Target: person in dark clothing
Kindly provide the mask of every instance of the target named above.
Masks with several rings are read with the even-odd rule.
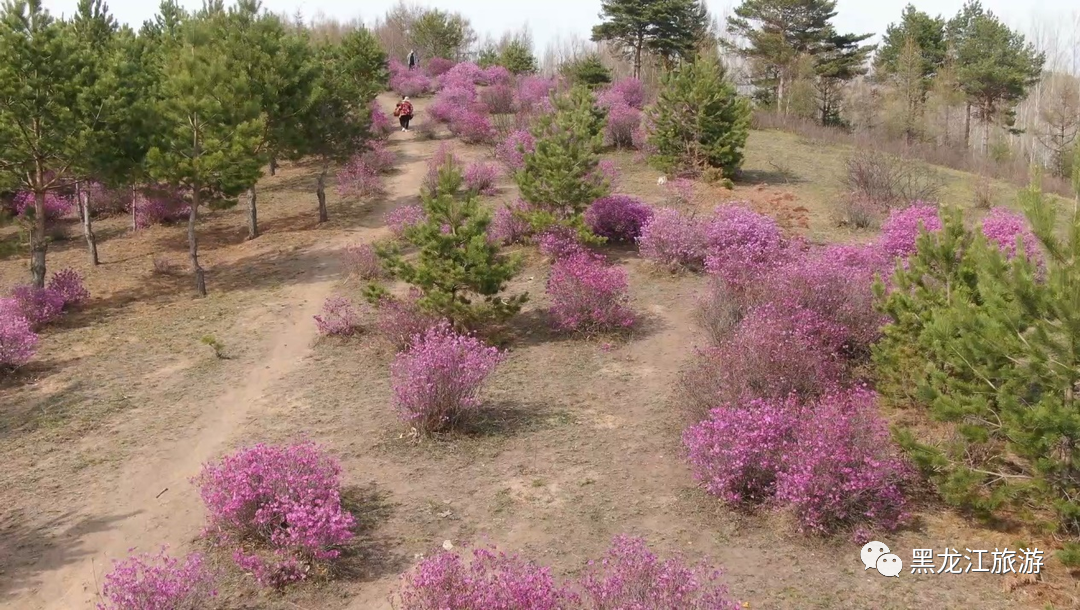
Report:
[[[402,131],[409,131],[409,124],[413,116],[413,107],[407,96],[403,96],[402,100],[396,104],[394,115],[398,117]]]
[[[411,50],[408,56],[408,69],[413,70],[416,66],[416,56],[415,51]]]

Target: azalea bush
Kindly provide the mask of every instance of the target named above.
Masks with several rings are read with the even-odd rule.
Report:
[[[35,330],[56,320],[62,315],[65,304],[65,295],[49,287],[37,288],[31,285],[21,285],[14,288],[11,293],[11,297],[17,304],[21,314]]]
[[[486,111],[491,114],[512,114],[514,110],[515,93],[513,88],[507,84],[497,84],[488,87],[479,93],[480,102],[482,103]]]
[[[397,208],[386,214],[384,221],[387,225],[395,238],[402,238],[409,228],[425,222],[426,216],[423,209],[420,205],[412,204],[408,204]]]
[[[370,197],[384,192],[384,185],[380,170],[377,164],[378,160],[365,153],[353,155],[337,173],[337,189],[340,196],[344,197]]]
[[[535,151],[535,139],[528,130],[516,130],[507,135],[505,139],[498,143],[495,149],[495,156],[506,168],[510,172],[516,172],[524,167],[524,154]]]
[[[641,256],[672,271],[680,269],[699,270],[703,268],[708,250],[708,239],[705,225],[699,220],[678,210],[667,208],[659,208],[641,228],[641,233],[637,241]]]
[[[528,220],[530,209],[527,203],[519,199],[512,203],[498,207],[493,214],[491,223],[488,228],[489,238],[495,243],[506,245],[514,243],[524,243],[532,234],[532,227]]]
[[[26,319],[18,302],[10,298],[0,298],[0,370],[11,370],[26,364],[34,355],[39,338],[33,330],[32,324]]]
[[[940,231],[943,225],[937,207],[933,205],[916,202],[905,208],[893,209],[882,225],[881,233],[882,237],[881,244],[882,250],[893,257],[905,257],[915,252],[917,238],[921,230],[932,232]]]
[[[469,412],[480,407],[479,391],[487,378],[504,357],[496,348],[488,346],[474,336],[457,334],[445,320],[430,328],[422,335],[415,338],[405,351],[399,353],[391,365],[391,379],[395,404],[402,420],[422,435],[452,429]]]
[[[406,296],[398,298],[387,295],[378,300],[375,305],[376,309],[375,331],[397,350],[404,350],[416,338],[423,335],[440,321],[437,317],[422,310],[419,305],[419,300],[422,294],[418,289],[412,289]]]
[[[643,110],[647,101],[647,92],[645,86],[639,79],[630,77],[617,81],[601,91],[597,97],[598,106],[606,108],[621,104],[639,110]]]
[[[129,201],[127,212],[131,213],[130,206],[134,206],[133,218],[136,228],[140,229],[159,224],[170,224],[187,220],[190,212],[190,205],[178,194],[170,192],[165,189],[148,189],[136,194],[133,202]]]
[[[322,335],[346,336],[354,334],[360,327],[359,316],[353,303],[345,297],[328,297],[324,303],[321,314],[313,316],[318,330]]]
[[[46,219],[51,221],[64,217],[74,212],[77,206],[74,197],[67,197],[52,190],[45,193],[45,203],[44,207]],[[15,194],[13,202],[16,215],[25,217],[29,215],[35,207],[35,194],[27,191],[20,191]]]
[[[540,235],[537,239],[540,252],[546,257],[549,262],[555,262],[562,259],[580,254],[585,252],[585,248],[574,231],[563,227],[553,227]]]
[[[496,132],[490,117],[481,106],[474,104],[466,108],[460,109],[453,113],[448,124],[450,132],[468,144],[490,143],[496,137]]]
[[[605,128],[605,143],[616,148],[632,148],[634,144],[634,132],[640,127],[642,119],[642,111],[623,103],[618,103],[608,107],[607,122]]]
[[[370,244],[355,244],[346,247],[343,254],[344,264],[349,273],[362,279],[373,280],[381,278],[384,274],[381,262],[374,247]]]
[[[983,235],[1011,258],[1015,257],[1018,252],[1018,238],[1022,246],[1024,255],[1030,260],[1037,263],[1042,262],[1042,256],[1039,250],[1039,243],[1024,215],[1007,208],[999,207],[994,207],[982,221],[981,228]]]
[[[708,250],[704,267],[711,274],[720,278],[736,291],[745,289],[760,277],[766,276],[785,259],[787,244],[778,225],[772,218],[755,212],[743,206],[730,204],[717,207],[712,219],[705,228]]]
[[[281,584],[305,578],[312,566],[331,561],[340,555],[340,547],[353,539],[354,517],[342,508],[340,496],[340,467],[337,461],[312,442],[285,446],[257,444],[226,456],[217,462],[205,464],[195,483],[206,508],[207,516],[206,534],[216,543],[235,547],[234,559],[264,584]],[[262,550],[269,551],[270,557],[263,555]]]
[[[84,287],[82,275],[70,268],[66,268],[54,273],[45,288],[58,296],[62,300],[64,310],[82,305],[90,298],[90,291]]]
[[[372,100],[370,107],[371,118],[370,119],[370,131],[379,141],[387,139],[390,134],[394,132],[396,126],[390,115],[384,112],[377,100]]]
[[[588,253],[578,253],[556,260],[551,270],[546,289],[551,303],[550,312],[557,328],[564,331],[599,332],[623,329],[632,326],[635,317],[628,306],[628,281],[626,271],[620,267],[609,265],[601,258]]]
[[[642,228],[652,217],[654,210],[639,199],[626,195],[612,195],[596,199],[584,213],[585,223],[594,234],[605,238],[613,242],[634,242],[641,234]]]
[[[481,161],[477,161],[468,165],[465,169],[463,174],[464,184],[466,189],[478,194],[490,196],[496,194],[496,187],[499,176],[499,171],[497,166]]]
[[[203,610],[211,605],[216,595],[214,574],[204,564],[202,556],[196,553],[190,554],[181,561],[168,555],[164,546],[157,555],[145,554],[133,555],[123,560],[114,560],[113,570],[105,575],[101,595],[104,601],[96,606],[98,610]]]

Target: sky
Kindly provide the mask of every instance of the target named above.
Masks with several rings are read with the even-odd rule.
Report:
[[[460,12],[469,19],[482,38],[487,32],[497,37],[502,32],[528,24],[537,52],[541,53],[550,42],[575,36],[587,39],[592,26],[599,21],[600,0],[412,0],[412,4]],[[1074,31],[1080,30],[1080,7],[1075,0],[982,0],[983,6],[996,14],[1011,26],[1025,33],[1031,33],[1033,24],[1042,24],[1044,35],[1071,36],[1070,46],[1078,43]],[[903,8],[909,1],[922,11],[952,17],[962,5],[964,0],[838,0],[838,14],[834,21],[840,32],[881,34],[889,23],[898,20]],[[398,0],[263,0],[263,6],[270,11],[292,15],[299,9],[306,18],[320,13],[344,21],[359,17],[368,22],[384,13]],[[136,27],[156,14],[157,0],[105,0],[118,20]],[[43,5],[54,14],[72,13],[78,0],[44,0]],[[737,2],[731,0],[705,0],[714,14],[725,16]],[[193,9],[202,5],[202,0],[178,0],[181,5]]]

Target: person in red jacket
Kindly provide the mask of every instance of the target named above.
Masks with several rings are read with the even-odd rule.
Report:
[[[409,123],[413,117],[413,107],[407,96],[403,96],[402,100],[398,102],[395,108],[394,115],[398,117],[402,131],[409,131]]]

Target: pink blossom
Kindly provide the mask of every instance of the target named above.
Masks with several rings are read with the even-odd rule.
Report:
[[[196,553],[188,555],[182,563],[167,554],[164,546],[157,555],[133,555],[122,561],[114,561],[113,570],[104,577],[102,596],[106,602],[97,604],[97,610],[201,610],[209,606],[216,595],[213,573],[203,565],[202,556]]]
[[[29,320],[23,315],[21,305],[13,298],[0,298],[0,369],[14,369],[26,364],[34,355],[39,338],[33,331],[33,327]]]
[[[892,210],[882,226],[882,248],[885,252],[894,257],[906,257],[916,251],[916,241],[922,229],[928,232],[936,232],[941,230],[942,223],[936,206],[920,202],[916,202],[905,208]]]
[[[624,195],[611,195],[595,200],[586,211],[584,215],[584,220],[594,234],[604,237],[613,242],[633,242],[640,236],[643,225],[649,221],[653,214],[653,209],[635,197]]]
[[[600,258],[583,252],[557,259],[553,264],[546,288],[551,304],[550,311],[557,329],[584,332],[601,332],[623,329],[632,326],[635,318],[628,306],[627,288],[628,282],[626,271],[620,267],[609,265]]]
[[[346,336],[354,334],[360,326],[359,317],[352,302],[348,299],[343,297],[328,297],[324,303],[321,314],[313,316],[319,333],[325,335]]]
[[[703,267],[708,250],[708,239],[704,223],[675,209],[661,208],[656,210],[650,219],[641,227],[641,234],[637,241],[642,256],[672,270],[683,268],[698,270]]]

